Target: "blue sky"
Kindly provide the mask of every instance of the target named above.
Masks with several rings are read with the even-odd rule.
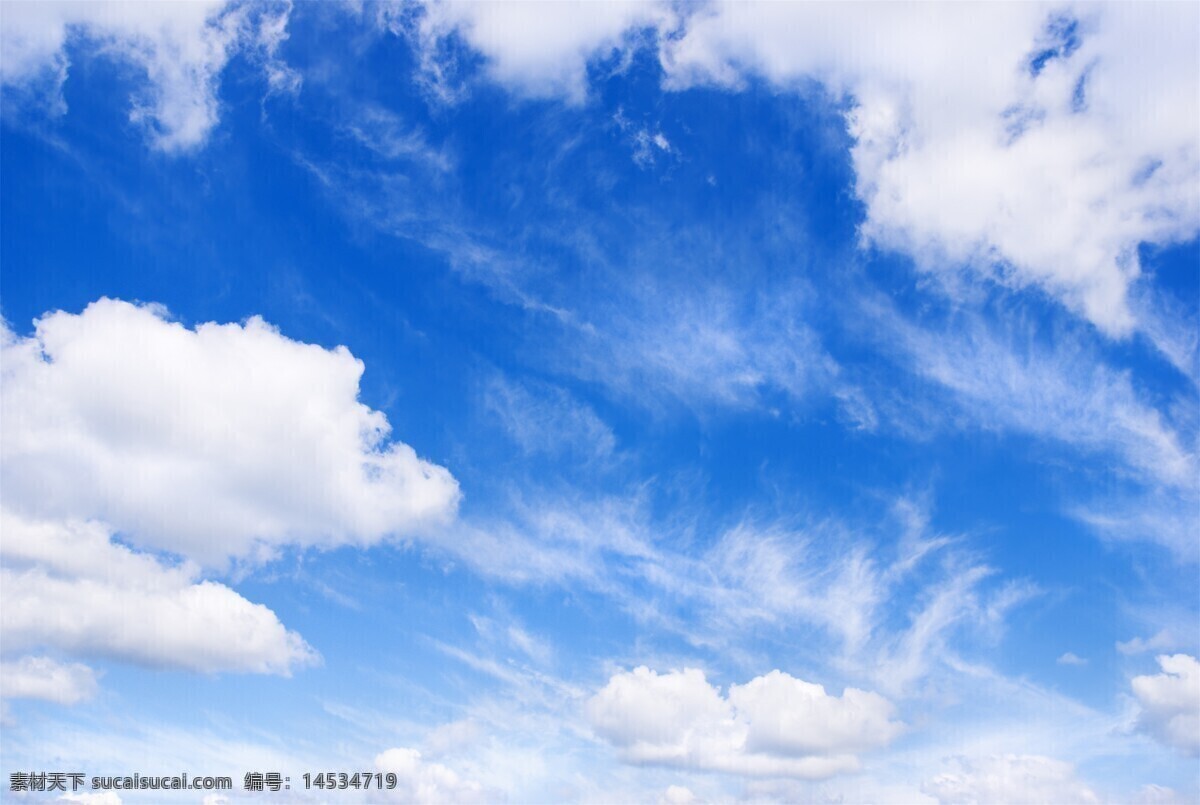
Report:
[[[3,338],[2,770],[223,774],[375,770],[397,773],[397,801],[1187,802],[1200,798],[1200,484],[1197,463],[1200,366],[1200,22],[1196,5],[456,4],[6,4],[0,23],[3,82],[0,213]]]

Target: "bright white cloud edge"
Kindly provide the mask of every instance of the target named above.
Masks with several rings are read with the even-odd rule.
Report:
[[[447,470],[418,458],[412,447],[390,439],[387,418],[357,400],[363,365],[342,346],[331,350],[290,340],[256,316],[241,324],[201,324],[192,329],[170,320],[163,309],[102,298],[78,314],[55,312],[38,320],[33,336],[19,337],[5,329],[3,346],[2,437],[0,451],[6,508],[33,518],[99,520],[140,548],[170,552],[209,566],[222,566],[228,559],[268,559],[284,546],[368,546],[390,537],[404,537],[453,519],[459,498],[458,484]]]
[[[841,697],[827,694],[822,686],[800,680],[777,670],[740,685],[731,685],[726,696],[708,682],[703,672],[694,668],[660,674],[644,666],[616,674],[587,702],[587,715],[595,732],[618,748],[621,759],[629,763],[663,765],[752,776],[770,776],[820,779],[859,768],[858,753],[888,744],[904,729],[902,724],[892,720],[894,707],[879,694],[847,687]]]

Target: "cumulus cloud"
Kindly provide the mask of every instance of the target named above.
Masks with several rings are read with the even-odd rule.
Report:
[[[461,0],[437,0],[423,4],[424,12],[416,22],[424,49],[436,49],[438,41],[454,33],[464,36],[486,58],[488,75],[530,97],[556,97],[579,103],[586,95],[587,62],[621,48],[630,32],[640,28],[670,27],[674,18],[666,4],[624,0],[602,3],[580,2],[544,3],[523,1],[501,4],[472,2]],[[392,27],[403,21],[394,16],[384,18]]]
[[[297,77],[275,58],[275,51],[285,37],[290,4],[277,2],[258,6],[228,3],[222,0],[183,3],[117,2],[18,3],[7,5],[0,26],[0,71],[4,85],[10,88],[48,81],[57,112],[65,111],[61,90],[69,71],[68,47],[75,41],[86,41],[104,55],[133,65],[145,74],[145,83],[131,98],[130,120],[146,125],[156,146],[165,151],[183,151],[202,144],[218,120],[217,90],[220,73],[236,50],[250,50],[263,63],[271,88],[278,89],[295,82]]]
[[[1100,801],[1095,792],[1077,779],[1072,764],[1044,756],[1007,754],[972,759],[958,758],[954,760],[954,770],[941,773],[924,783],[921,789],[944,805],[982,805],[986,803],[1020,803],[1043,802],[1066,803],[1094,803]]]
[[[689,19],[685,35],[668,40],[662,55],[671,86],[688,86],[700,82],[730,85],[753,73],[786,87],[812,78],[852,100],[848,119],[859,195],[867,205],[866,238],[912,253],[923,266],[936,269],[968,263],[1007,283],[1038,286],[1056,295],[1108,333],[1123,333],[1134,324],[1125,294],[1138,273],[1136,247],[1140,241],[1169,242],[1193,237],[1200,222],[1200,198],[1195,181],[1200,169],[1200,81],[1194,68],[1200,28],[1195,7],[1113,5],[1074,11],[1043,5],[976,7],[890,5],[870,8],[721,2]]]
[[[1131,683],[1134,694],[1141,708],[1137,721],[1138,727],[1160,742],[1191,756],[1200,755],[1200,662],[1189,654],[1161,655],[1156,660],[1164,673],[1134,677]]]
[[[389,794],[398,801],[417,803],[479,803],[492,801],[494,797],[489,797],[483,786],[477,782],[464,779],[453,770],[441,764],[424,760],[420,752],[410,748],[391,748],[375,757],[375,766],[383,772],[397,774],[397,787]]]
[[[695,794],[687,787],[676,785],[670,785],[663,793],[659,800],[661,805],[688,805],[699,801]]]
[[[290,340],[256,316],[243,324],[202,324],[192,329],[169,320],[163,309],[104,299],[76,314],[56,312],[39,319],[32,337],[19,337],[4,329],[1,470],[6,507],[31,517],[56,520],[87,519],[105,522],[138,547],[172,552],[213,567],[233,558],[263,558],[286,544],[306,546],[369,545],[452,517],[460,493],[449,471],[418,458],[411,447],[390,439],[387,418],[357,400],[363,365],[343,347],[331,350]],[[213,595],[200,586],[188,595]]]
[[[316,660],[316,654],[296,633],[287,630],[269,608],[250,602],[223,584],[198,579],[194,566],[169,566],[154,557],[113,542],[109,528],[97,523],[32,521],[3,510],[0,515],[3,538],[0,544],[0,630],[6,653],[48,649],[85,657],[106,657],[147,666],[209,672],[232,671],[283,674]],[[42,658],[27,658],[0,668],[6,696],[35,696],[72,704],[94,690],[94,677],[85,666],[56,664]],[[41,676],[41,685],[33,683],[31,674]]]
[[[344,347],[333,350],[291,341],[256,317],[241,325],[204,324],[192,329],[170,321],[163,309],[104,299],[77,314],[57,312],[41,318],[29,338],[3,330],[3,386],[0,390],[0,477],[4,490],[0,552],[0,630],[6,651],[109,658],[155,668],[287,674],[319,657],[267,607],[250,602],[228,586],[202,577],[201,567],[269,557],[283,546],[367,545],[453,516],[458,486],[446,470],[423,461],[406,445],[390,440],[387,418],[357,401],[362,366]],[[89,668],[28,657],[3,666],[5,697],[38,696],[68,703],[82,699],[96,684]]]
[[[752,776],[774,776],[819,779],[859,768],[858,753],[889,743],[904,727],[893,719],[893,705],[877,694],[848,687],[840,697],[827,694],[822,686],[809,683],[776,670],[742,685],[731,685],[727,697],[707,681],[702,670],[690,669],[659,674],[644,666],[614,675],[587,703],[587,713],[595,732],[618,748],[625,762],[674,766]]]
[[[87,666],[77,663],[61,663],[47,657],[28,656],[12,662],[0,662],[0,698],[6,699],[25,698],[39,699],[66,705],[74,704],[92,697],[97,689],[95,672]]]

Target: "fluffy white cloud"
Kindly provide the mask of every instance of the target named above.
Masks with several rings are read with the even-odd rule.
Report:
[[[492,800],[478,782],[463,779],[459,774],[444,765],[423,760],[420,752],[410,748],[391,748],[375,757],[375,766],[382,771],[395,773],[397,777],[397,787],[389,793],[399,801],[415,803],[480,803]]]
[[[588,712],[592,724],[598,733],[619,746],[631,748],[631,757],[646,759],[651,755],[684,757],[687,753],[686,741],[698,741],[706,728],[715,728],[717,733],[728,732],[733,726],[732,711],[718,690],[707,682],[703,670],[691,669],[660,675],[645,666],[614,675],[607,684],[589,703]]]
[[[29,656],[10,662],[0,662],[0,698],[34,698],[68,705],[77,703],[93,696],[97,688],[95,674],[91,668],[77,663],[61,663],[46,657]]]
[[[740,717],[749,723],[746,747],[750,751],[786,755],[853,753],[869,747],[890,743],[901,731],[901,725],[891,720],[893,709],[890,703],[877,694],[848,687],[840,698],[828,695],[823,686],[802,681],[775,670],[741,686],[731,685],[728,698]]]
[[[867,205],[866,237],[913,254],[922,265],[935,269],[970,264],[1007,283],[1038,286],[1058,296],[1108,333],[1125,333],[1134,324],[1125,293],[1139,271],[1135,249],[1140,241],[1167,242],[1192,237],[1200,224],[1200,77],[1194,67],[1200,44],[1200,21],[1195,6],[1117,4],[1083,8],[1028,4],[983,6],[885,4],[878,6],[720,2],[690,19],[684,36],[668,40],[662,54],[670,85],[687,86],[699,82],[734,83],[750,72],[786,87],[811,78],[854,100],[849,122],[859,195]]]
[[[218,77],[235,50],[251,49],[263,60],[269,83],[276,89],[296,78],[272,57],[284,37],[290,5],[279,2],[256,7],[215,0],[192,2],[85,2],[8,3],[0,20],[0,70],[4,84],[12,87],[49,79],[60,111],[65,108],[60,92],[69,70],[67,47],[73,38],[89,41],[101,54],[136,65],[145,75],[145,86],[132,97],[131,120],[148,125],[155,146],[170,152],[188,149],[202,144],[218,119]]]
[[[201,324],[194,329],[169,321],[163,309],[103,299],[76,315],[59,311],[39,319],[32,337],[17,337],[5,328],[3,336],[2,440],[0,473],[8,509],[41,519],[93,519],[106,523],[138,547],[170,551],[215,567],[231,557],[265,557],[286,543],[306,546],[367,545],[451,518],[460,495],[450,472],[420,459],[408,445],[390,440],[387,418],[357,401],[362,365],[343,346],[333,350],[289,340],[256,316],[243,324]],[[189,597],[211,596],[215,593],[202,585],[190,589]]]
[[[660,805],[687,805],[698,802],[696,795],[687,787],[676,785],[669,785],[660,798]]]
[[[149,666],[209,672],[231,671],[288,674],[293,667],[316,661],[316,654],[298,635],[287,630],[269,608],[250,602],[225,585],[198,579],[192,566],[171,567],[150,556],[113,542],[108,527],[92,522],[37,522],[4,511],[0,513],[0,560],[0,633],[7,653],[49,648],[79,656],[102,656]],[[0,668],[6,696],[39,696],[71,704],[95,687],[90,671],[81,665],[61,666],[30,658]],[[40,688],[28,681],[30,673],[46,675]]]
[[[956,758],[956,769],[938,775],[923,784],[923,791],[945,805],[983,805],[987,803],[1094,803],[1100,801],[1095,792],[1077,779],[1072,765],[1052,758],[1042,756],[1008,754],[972,759]]]
[[[626,35],[633,29],[670,27],[673,16],[665,4],[625,0],[613,2],[567,2],[545,3],[522,0],[505,3],[480,3],[467,0],[438,0],[424,3],[424,13],[419,20],[420,38],[425,48],[435,48],[438,40],[456,31],[467,38],[487,59],[487,68],[492,77],[531,97],[562,97],[575,102],[581,101],[586,94],[587,63],[594,57],[607,55],[621,46]]]
[[[641,666],[630,672],[617,673],[587,704],[588,715],[595,732],[619,748],[623,760],[633,763],[661,764],[753,776],[765,775],[818,779],[859,768],[857,753],[889,743],[903,727],[892,720],[893,706],[877,694],[848,688],[840,698],[827,694],[823,688],[775,670],[742,686],[732,685],[726,698],[696,668],[660,674]]]
[[[193,330],[169,321],[161,309],[102,299],[80,314],[54,313],[38,321],[34,335],[25,339],[3,330],[3,387],[0,394],[4,507],[0,512],[0,632],[7,652],[51,651],[77,656],[101,656],[153,667],[285,674],[317,659],[315,652],[270,611],[222,584],[202,579],[197,563],[218,566],[233,558],[264,558],[284,544],[311,545],[368,544],[452,516],[458,497],[457,485],[446,470],[421,461],[407,445],[389,441],[386,418],[357,401],[362,365],[343,348],[332,350],[290,341],[257,318],[242,325],[204,324]],[[85,666],[45,666],[41,688],[28,681],[38,659],[27,658],[3,667],[5,694],[76,700],[95,685]],[[182,555],[182,565],[136,548]]]
[[[1159,741],[1190,755],[1200,755],[1200,662],[1189,654],[1161,655],[1156,659],[1164,673],[1134,677],[1131,683],[1133,692],[1141,707],[1137,725]]]

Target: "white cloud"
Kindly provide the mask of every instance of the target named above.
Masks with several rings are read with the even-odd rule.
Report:
[[[531,97],[558,97],[577,103],[585,97],[588,61],[622,48],[631,29],[669,27],[674,18],[666,4],[625,0],[604,3],[584,2],[539,3],[522,0],[506,3],[479,3],[466,0],[439,0],[423,3],[424,13],[417,22],[425,48],[436,47],[436,41],[456,32],[465,37],[486,59],[489,76]]]
[[[95,672],[87,666],[77,663],[61,663],[47,657],[28,656],[11,662],[0,662],[0,699],[24,698],[39,699],[69,705],[91,698],[95,693],[97,688]]]
[[[728,699],[740,716],[750,724],[746,747],[751,751],[783,755],[854,753],[869,747],[886,745],[900,733],[902,726],[892,721],[893,709],[890,703],[877,694],[848,687],[840,698],[828,695],[821,685],[805,682],[776,670],[740,686],[731,686]]]
[[[660,799],[660,805],[689,805],[700,801],[693,792],[687,787],[676,785],[670,785],[663,793]]]
[[[998,803],[1094,803],[1100,801],[1095,792],[1076,778],[1073,765],[1045,756],[1005,754],[972,759],[960,758],[955,759],[955,770],[942,773],[927,781],[922,788],[925,793],[936,798],[943,805]]]
[[[292,668],[316,661],[316,653],[296,634],[287,630],[270,609],[250,602],[225,585],[197,579],[194,567],[169,567],[157,559],[113,542],[110,529],[96,522],[37,522],[0,511],[3,539],[0,543],[0,633],[7,653],[49,648],[79,656],[102,656],[143,665],[208,672],[233,671],[288,674]],[[90,671],[81,665],[60,666],[29,658],[3,667],[5,694],[37,695],[26,675],[37,666],[56,676],[45,678],[44,694],[55,688],[64,703],[72,690],[81,695],[94,687]]]
[[[138,547],[174,552],[212,567],[234,558],[267,558],[284,545],[316,546],[369,545],[393,535],[403,536],[453,517],[460,492],[450,472],[420,459],[408,445],[390,440],[387,418],[357,400],[363,364],[342,347],[331,350],[290,340],[255,316],[242,325],[207,323],[192,329],[168,320],[162,309],[103,299],[76,315],[59,311],[41,318],[28,339],[4,331],[2,407],[2,477],[7,508],[39,519],[91,519],[102,521]],[[202,584],[188,595],[211,595]]]
[[[1141,709],[1138,719],[1138,726],[1157,740],[1192,756],[1200,755],[1200,662],[1189,654],[1161,655],[1156,659],[1164,673],[1134,677],[1130,685]]]
[[[587,714],[595,732],[619,748],[622,759],[630,763],[667,765],[752,776],[774,776],[818,779],[859,768],[858,753],[889,743],[903,727],[892,720],[893,706],[877,694],[848,687],[840,698],[827,694],[823,687],[774,671],[740,686],[732,685],[726,698],[707,681],[703,672],[693,668],[661,674],[644,667],[614,675],[587,703]]]
[[[1068,651],[1061,655],[1056,662],[1061,665],[1082,666],[1087,664],[1088,660]]]
[[[273,57],[285,37],[290,5],[277,2],[258,7],[228,3],[224,0],[206,0],[199,2],[93,2],[19,3],[7,4],[0,26],[0,68],[5,86],[17,86],[51,77],[59,111],[65,109],[60,92],[69,70],[67,47],[75,38],[88,41],[101,54],[132,64],[145,73],[145,85],[132,96],[131,120],[147,125],[154,145],[165,151],[182,151],[201,145],[218,121],[217,89],[220,74],[235,51],[252,50],[263,62],[273,90],[295,85],[296,76]]]
[[[398,801],[417,803],[479,803],[491,801],[494,797],[489,797],[482,785],[472,780],[465,780],[457,773],[444,765],[423,760],[420,752],[410,748],[391,748],[375,757],[375,766],[383,772],[396,773],[398,780],[397,787],[388,794]]]
[[[1108,333],[1125,333],[1134,323],[1125,295],[1139,272],[1135,250],[1140,241],[1170,242],[1193,237],[1200,222],[1200,100],[1200,80],[1194,67],[1200,28],[1195,6],[1110,4],[1083,8],[1028,4],[984,6],[886,4],[878,6],[720,2],[690,18],[683,36],[666,40],[662,54],[669,87],[700,83],[735,84],[748,74],[758,74],[783,87],[814,79],[853,99],[848,119],[859,195],[868,207],[863,234],[878,243],[908,251],[927,269],[953,268],[966,263],[1009,284],[1038,286],[1059,297]]]

